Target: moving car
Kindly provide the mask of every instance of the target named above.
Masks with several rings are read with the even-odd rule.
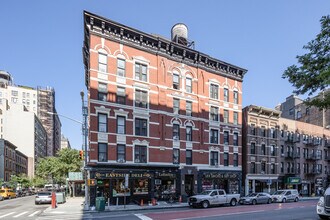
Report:
[[[297,202],[299,201],[299,194],[297,190],[296,189],[293,189],[289,190],[281,190],[275,191],[272,195],[273,202],[280,202],[284,203],[288,201],[292,201]]]
[[[52,199],[52,195],[51,192],[46,191],[44,192],[38,192],[35,197],[35,202],[36,206],[38,204],[44,204],[46,203],[51,204]]]
[[[235,206],[239,200],[240,198],[240,194],[226,194],[225,190],[219,189],[217,189],[213,190],[207,190],[197,195],[189,197],[188,203],[190,207],[202,206],[203,208],[207,208],[210,206],[215,205],[230,204],[231,206]]]
[[[4,199],[10,199],[15,198],[17,197],[15,191],[13,189],[7,188],[3,188],[5,189],[0,189],[0,194],[3,198],[4,196]]]
[[[240,204],[250,204],[254,205],[258,204],[265,203],[269,204],[272,203],[272,198],[270,194],[266,193],[252,193],[244,197],[241,197],[239,201]]]

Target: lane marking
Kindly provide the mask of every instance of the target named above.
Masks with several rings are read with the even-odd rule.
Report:
[[[153,219],[146,216],[142,214],[134,214],[135,216],[142,220],[153,220]]]
[[[264,210],[258,210],[256,211],[250,211],[242,212],[230,213],[226,213],[214,215],[203,216],[199,216],[184,218],[175,218],[172,220],[180,220],[193,219],[200,218],[215,217],[224,216],[233,215],[246,214],[262,212],[266,211]]]
[[[1,216],[0,215],[0,219],[13,214],[16,212],[12,212]]]
[[[26,212],[23,212],[15,216],[12,217],[15,218],[16,218],[23,215],[27,213],[29,211],[24,211]]]
[[[41,211],[35,211],[35,212],[29,215],[28,217],[32,217]]]

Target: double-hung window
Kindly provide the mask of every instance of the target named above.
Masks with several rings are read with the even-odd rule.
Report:
[[[125,125],[126,117],[122,116],[117,116],[117,134],[125,134],[126,132],[126,127]]]
[[[98,58],[98,70],[101,72],[107,72],[107,55],[105,54],[99,53]]]
[[[225,145],[229,145],[229,131],[224,131],[224,143]]]
[[[107,84],[99,83],[98,88],[98,100],[103,101],[107,101]]]
[[[136,145],[134,151],[134,162],[137,163],[147,163],[147,148],[146,146],[142,146]]]
[[[215,121],[219,121],[219,108],[217,107],[211,106],[210,111],[210,120]]]
[[[190,78],[186,78],[186,92],[188,93],[192,93],[192,79]]]
[[[121,59],[117,59],[117,75],[120,76],[125,77],[125,60]]]
[[[180,125],[178,124],[173,124],[173,140],[180,140]]]
[[[250,165],[250,172],[252,173],[256,173],[256,169],[255,162],[251,162]]]
[[[186,150],[186,164],[188,165],[192,165],[192,150]]]
[[[147,119],[145,119],[135,118],[135,135],[142,136],[147,136]]]
[[[98,116],[98,131],[101,132],[107,132],[107,114],[103,114],[99,113]]]
[[[107,143],[99,143],[98,146],[98,161],[101,162],[107,162],[108,158],[107,160]]]
[[[121,144],[118,144],[117,147],[117,162],[126,162],[126,156],[125,145]]]
[[[215,151],[211,151],[210,154],[210,165],[213,166],[219,165],[218,157],[219,153]]]
[[[256,153],[255,148],[255,144],[253,141],[250,145],[250,152],[251,154],[255,154]]]
[[[224,116],[223,117],[224,123],[228,123],[229,121],[229,111],[228,110],[224,110]]]
[[[187,126],[186,129],[186,141],[192,141],[192,127],[191,126]]]
[[[233,166],[236,167],[238,166],[238,153],[234,153],[233,156]]]
[[[180,89],[180,78],[178,74],[173,74],[173,88],[176,89]]]
[[[180,113],[179,112],[180,104],[180,100],[179,99],[175,99],[174,97],[173,102],[173,112],[176,114]]]
[[[118,104],[122,104],[125,105],[126,103],[126,95],[125,88],[123,87],[117,87],[116,101]]]
[[[173,164],[179,164],[180,162],[180,150],[178,149],[173,149]]]
[[[136,63],[135,66],[135,79],[142,81],[148,82],[147,81],[147,65],[142,64],[138,63]]]
[[[218,99],[219,97],[219,86],[214,84],[211,84],[210,87],[210,97],[213,99]]]
[[[224,153],[224,166],[228,166],[229,164],[229,153]]]
[[[148,95],[147,91],[140,90],[136,89],[135,92],[135,106],[137,107],[144,108],[148,108]]]
[[[233,117],[233,122],[236,126],[238,123],[238,112],[234,112],[233,116],[234,118]]]
[[[234,91],[233,94],[234,98],[233,96],[234,100],[234,104],[238,104],[238,91]]]
[[[234,146],[238,146],[238,133],[234,132],[233,135],[233,144]]]
[[[218,144],[218,134],[219,134],[218,130],[212,129],[210,131],[210,143]]]
[[[224,88],[224,101],[227,102],[229,101],[229,92],[227,88]]]
[[[192,116],[192,102],[190,101],[186,101],[186,115],[188,116]]]

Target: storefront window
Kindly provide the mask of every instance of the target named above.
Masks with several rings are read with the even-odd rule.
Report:
[[[113,197],[125,196],[123,195],[127,194],[125,195],[128,196],[130,195],[130,189],[128,188],[125,189],[125,179],[114,179],[113,182]]]
[[[148,193],[149,191],[148,187],[149,189],[149,179],[135,179],[133,184],[134,192],[133,190],[133,195],[149,194]]]

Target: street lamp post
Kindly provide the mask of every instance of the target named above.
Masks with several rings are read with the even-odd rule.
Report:
[[[84,92],[82,91],[80,92],[82,103],[82,112],[83,118],[82,129],[84,140],[84,149],[81,149],[85,151],[84,156],[84,162],[85,180],[85,197],[84,210],[89,210],[89,196],[88,183],[88,179],[89,173],[87,169],[87,159],[88,155],[87,146],[88,130],[87,123],[88,109],[84,101]]]

